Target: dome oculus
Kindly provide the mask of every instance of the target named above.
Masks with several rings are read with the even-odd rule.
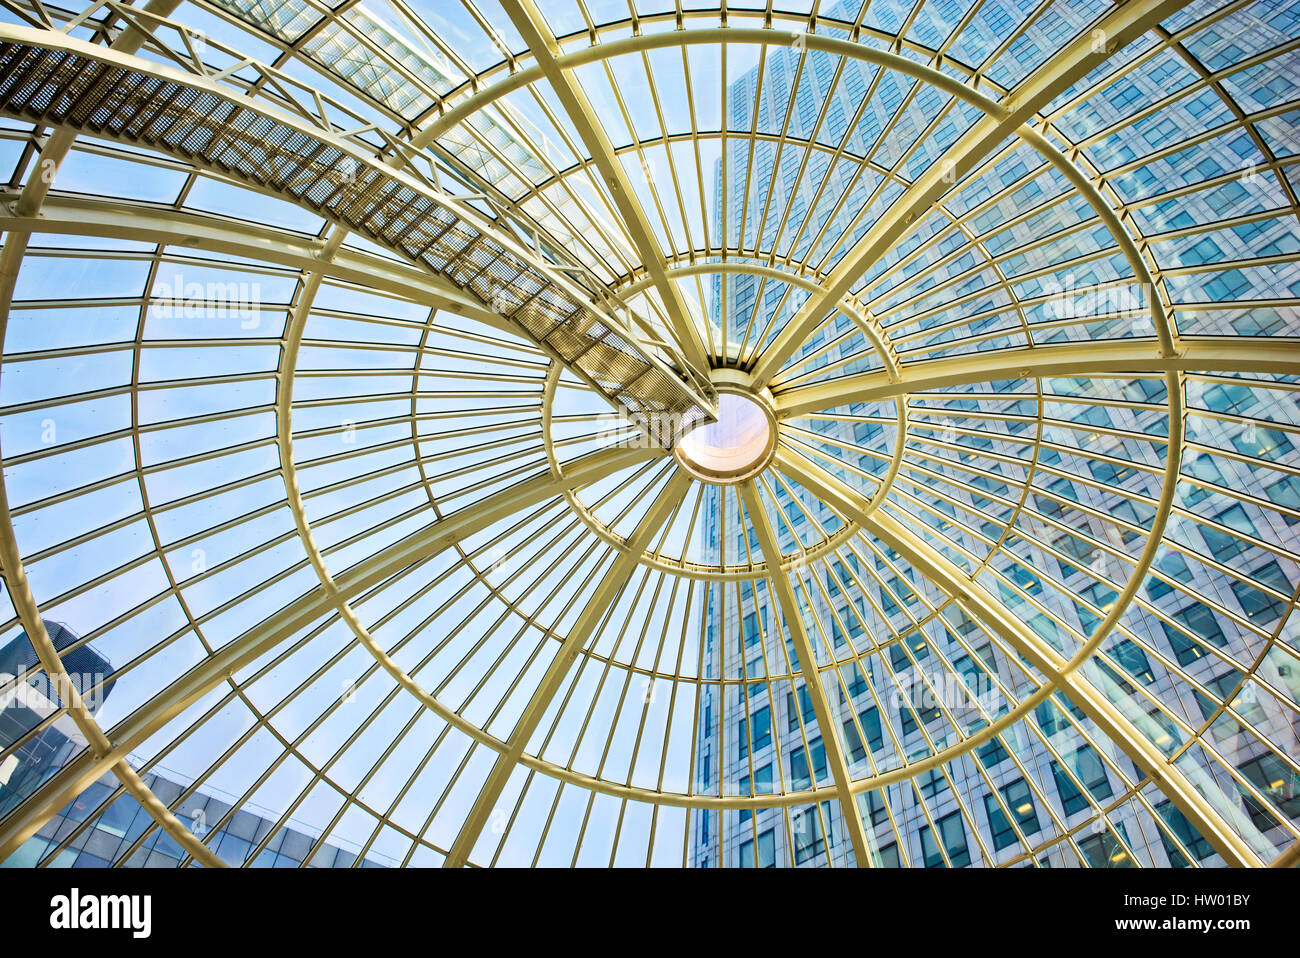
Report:
[[[695,476],[707,482],[724,484],[740,482],[753,476],[767,464],[775,447],[776,432],[773,415],[753,396],[735,392],[719,392],[717,421],[694,429],[679,441],[674,451],[680,464]]]

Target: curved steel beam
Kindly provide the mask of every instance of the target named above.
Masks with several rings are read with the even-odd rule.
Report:
[[[1228,339],[1180,340],[1178,356],[1161,357],[1148,339],[1089,342],[995,350],[942,359],[900,364],[897,382],[881,372],[854,374],[774,392],[777,417],[792,418],[827,410],[849,403],[885,399],[908,393],[921,392],[977,383],[1028,378],[1067,377],[1100,373],[1153,373],[1213,371],[1256,372],[1300,376],[1300,343],[1241,338],[1241,342]]]
[[[664,253],[655,237],[650,221],[589,99],[573,75],[559,66],[558,61],[563,52],[542,13],[533,0],[500,0],[501,5],[534,56],[591,156],[613,200],[637,254],[649,272],[666,310],[670,328],[679,347],[695,372],[704,378],[710,366],[705,344],[676,283],[669,278],[664,268]]]
[[[490,815],[511,775],[520,765],[520,760],[537,727],[580,653],[609,613],[639,561],[641,553],[680,502],[691,482],[690,476],[680,469],[675,469],[629,538],[627,550],[618,554],[611,565],[600,577],[599,584],[553,658],[517,722],[503,751],[499,753],[491,770],[444,861],[444,867],[461,867],[466,864]]]
[[[813,293],[819,292],[821,288],[819,281],[802,273],[797,273],[759,264],[728,260],[719,262],[669,264],[667,271],[670,277],[736,273],[746,274],[789,284]],[[847,315],[877,352],[890,375],[897,377],[898,362],[894,348],[882,331],[874,317],[860,309],[852,299],[843,298],[835,306]],[[646,289],[653,282],[650,276],[613,288],[620,297],[632,297]]]
[[[1187,5],[1190,0],[1127,0],[1050,58],[1001,100],[978,104],[985,114],[933,163],[882,214],[837,263],[820,295],[809,297],[760,357],[754,373],[759,384],[766,384],[818,324],[827,308],[852,292],[852,287],[888,250],[899,243],[926,211],[1008,136],[1016,133],[1034,114],[1116,52],[1168,16]]]
[[[132,750],[216,686],[270,650],[336,609],[336,600],[355,597],[414,564],[530,506],[561,495],[566,488],[596,481],[660,453],[652,449],[617,449],[591,453],[566,463],[564,476],[557,478],[548,472],[520,482],[510,488],[444,516],[400,542],[334,577],[339,596],[314,588],[203,660],[107,732],[110,748],[99,756],[85,753],[63,767],[0,824],[0,861],[4,860],[51,817]]]
[[[226,868],[226,863],[171,813],[170,809],[156,797],[123,755],[116,755],[109,739],[86,707],[49,636],[24,570],[10,515],[6,485],[0,481],[0,570],[24,631],[61,702],[87,742],[86,752],[112,771],[127,791],[172,838],[193,857],[207,867]],[[0,861],[8,854],[0,852]]]
[[[777,466],[836,508],[845,518],[858,520],[865,533],[874,536],[947,594],[970,616],[986,624],[1055,687],[1061,689],[1154,782],[1231,866],[1258,866],[1263,864],[1254,850],[1207,799],[1184,771],[1169,762],[1163,754],[1109,698],[1077,670],[1085,661],[1081,653],[1068,660],[1017,617],[1008,613],[997,599],[929,543],[883,509],[869,515],[864,513],[865,502],[859,495],[819,467],[805,461],[782,456]],[[1106,633],[1100,627],[1092,640],[1099,641]]]
[[[456,283],[517,326],[517,332],[560,361],[658,441],[659,416],[676,413],[690,422],[713,417],[712,403],[615,317],[592,302],[581,288],[464,202],[384,163],[365,144],[265,103],[256,102],[211,78],[188,73],[72,38],[60,32],[0,24],[0,114],[159,150],[315,212]]]
[[[1119,225],[1111,209],[1098,201],[1100,194],[1041,134],[1021,124],[1051,98],[1170,12],[1186,5],[1187,0],[1131,0],[1099,22],[1089,34],[1082,36],[1000,101],[978,92],[971,86],[933,68],[897,54],[822,35],[747,28],[684,30],[638,35],[588,47],[557,58],[556,63],[564,70],[627,53],[694,44],[727,42],[765,45],[798,42],[809,48],[890,68],[933,86],[980,109],[985,115],[951,150],[908,187],[900,201],[892,204],[886,218],[899,215],[900,203],[927,190],[935,190],[934,201],[951,187],[955,180],[1013,132],[1038,149],[1091,200],[1113,232]],[[853,256],[851,252],[822,285],[819,295],[810,298],[760,359],[755,374],[766,383],[807,333],[792,333],[793,325],[818,302],[823,303],[806,322],[815,327],[828,305],[848,295],[848,286],[832,297],[837,279]],[[491,102],[542,77],[540,65],[521,70],[467,98],[413,138],[415,145],[425,145]],[[1153,317],[1163,353],[1173,352],[1173,333],[1161,315]],[[1116,237],[1130,261],[1137,253],[1126,234]],[[858,248],[882,229],[879,222],[861,238]],[[957,150],[964,145],[972,151],[959,164]],[[989,134],[988,125],[1006,126],[1000,135]],[[890,235],[884,249],[899,237]],[[850,284],[867,266],[850,276]],[[1135,265],[1135,276],[1147,271]],[[916,214],[907,213],[909,224]],[[779,350],[772,349],[785,338]]]
[[[890,51],[822,34],[783,31],[766,28],[728,26],[643,33],[604,42],[557,56],[555,65],[564,70],[624,55],[674,47],[723,43],[790,46],[801,43],[806,49],[857,59],[894,70],[935,86],[947,93],[972,102],[983,97],[960,80],[926,66],[918,61]],[[492,103],[545,77],[542,67],[536,64],[519,70],[464,99],[417,133],[411,141],[415,148],[422,148]]]
[[[11,236],[15,233],[42,233],[119,239],[174,247],[178,251],[193,249],[251,259],[364,286],[398,298],[452,312],[517,337],[517,326],[445,277],[368,252],[341,247],[327,258],[320,239],[276,228],[207,213],[187,211],[124,200],[61,195],[46,196],[38,209],[24,213],[21,201],[14,208],[0,192],[0,230]]]
[[[0,567],[16,611],[43,668],[66,702],[67,711],[86,739],[91,753],[103,759],[111,750],[107,737],[82,701],[50,639],[27,580],[8,505],[6,484],[0,477]],[[187,852],[206,867],[226,868],[226,863],[171,813],[170,809],[153,793],[124,757],[112,763],[111,770],[134,800]],[[39,175],[31,176],[20,194],[12,202],[14,211],[25,214],[41,207],[59,166],[75,141],[75,133],[59,129],[48,139],[38,158]],[[22,260],[27,250],[31,229],[5,227],[5,244],[0,256],[0,302],[4,308],[0,319],[0,344],[4,339],[12,296]],[[140,28],[128,23],[122,33],[109,45],[111,49],[126,53],[135,52],[147,38]],[[174,11],[181,0],[151,0],[144,9],[164,17]]]

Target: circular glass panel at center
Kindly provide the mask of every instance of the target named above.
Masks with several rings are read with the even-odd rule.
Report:
[[[695,428],[678,442],[675,453],[682,466],[699,478],[716,483],[738,482],[753,476],[767,463],[775,444],[775,434],[770,414],[755,400],[745,395],[722,391],[718,397],[718,418],[716,422]]]

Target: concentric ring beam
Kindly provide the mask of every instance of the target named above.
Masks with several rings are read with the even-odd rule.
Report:
[[[590,101],[572,74],[561,68],[556,61],[562,52],[555,36],[533,0],[500,0],[501,5],[534,56],[587,149],[608,189],[638,256],[649,272],[666,310],[670,326],[678,345],[696,372],[705,375],[710,366],[704,343],[676,283],[669,278],[664,267],[664,254],[656,239],[648,217]]]
[[[731,261],[678,264],[667,267],[670,277],[707,275],[715,273],[729,274],[733,273],[746,274],[791,285],[815,294],[821,288],[819,280],[804,274],[753,263]],[[836,305],[857,327],[859,331],[876,350],[890,375],[896,375],[897,365],[895,350],[872,317],[864,313],[852,299],[841,299]],[[615,292],[624,297],[633,296],[651,285],[652,279],[648,275],[617,288]]]
[[[983,111],[985,122],[1004,118],[1010,105],[1024,102],[1017,97],[1042,96],[1044,88],[1064,89],[1070,85],[1059,78],[1066,73],[1076,74],[1071,83],[1088,72],[1066,67],[1064,57],[1089,59],[1093,66],[1108,56],[1107,43],[1117,47],[1141,34],[1143,24],[1152,24],[1187,3],[1167,0],[1154,12],[1147,0],[1133,0],[1097,23],[1096,28],[1048,62],[1002,101],[995,100],[944,72],[887,50],[880,50],[849,40],[815,34],[788,34],[770,29],[736,28],[670,31],[636,35],[578,49],[558,58],[557,65],[566,69],[623,55],[670,47],[723,42],[768,45],[798,40],[808,49],[859,60],[895,71],[932,86]],[[1021,123],[1007,126],[1045,156],[1093,204],[1099,216],[1107,223],[1138,278],[1149,276],[1149,271],[1115,215],[1092,183],[1037,131]],[[458,103],[412,139],[416,145],[425,145],[496,100],[543,77],[537,65],[520,70]],[[1174,332],[1158,299],[1152,298],[1151,307],[1161,355],[1170,356],[1176,351]],[[939,196],[956,180],[954,150],[969,140],[962,139],[928,171],[940,180]],[[790,330],[791,322],[759,359],[760,365],[772,365],[761,381],[775,374],[785,358],[772,359],[774,345]],[[827,293],[835,273],[821,281],[822,302],[809,326],[813,329],[832,302],[841,303],[843,296],[832,301]],[[887,213],[925,186],[924,177],[917,177]],[[781,349],[788,355],[803,339],[802,333]],[[1005,134],[986,145],[982,157],[1005,138]],[[968,168],[980,158],[970,158]],[[874,234],[868,230],[862,242]]]
[[[520,767],[520,760],[529,741],[578,656],[604,620],[639,562],[642,551],[679,504],[690,484],[690,476],[675,468],[670,477],[647,510],[628,540],[628,549],[618,554],[608,569],[601,576],[598,585],[550,663],[512,731],[505,750],[499,754],[444,861],[444,867],[461,867],[466,864],[493,809],[513,772]]]
[[[875,537],[951,597],[968,614],[989,626],[1031,665],[1056,685],[1149,777],[1232,867],[1261,866],[1258,855],[1199,791],[1183,771],[1166,760],[1163,754],[1109,698],[1077,671],[1066,671],[1067,660],[1020,620],[1009,613],[984,587],[967,575],[940,552],[883,509],[867,515],[862,497],[813,463],[778,455],[777,467],[830,504],[846,518],[857,521],[866,533]]]
[[[689,29],[637,34],[577,49],[556,58],[557,66],[567,70],[583,65],[630,54],[668,48],[725,43],[788,46],[797,40],[807,49],[858,59],[894,70],[934,85],[945,92],[973,101],[986,99],[962,81],[899,54],[828,35],[783,31],[767,28],[729,27]],[[465,98],[417,133],[411,140],[414,147],[423,148],[489,104],[544,77],[541,67],[534,65],[522,69]]]
[[[820,294],[809,297],[762,354],[753,372],[759,384],[766,384],[814,329],[827,309],[849,294],[863,275],[966,173],[1037,112],[1113,54],[1170,15],[1188,5],[1189,0],[1127,0],[1055,54],[998,102],[996,112],[987,112],[915,180],[846,253],[829,274]]]
[[[1191,372],[1253,372],[1300,376],[1300,345],[1242,338],[1244,342],[1224,339],[1180,340],[1178,356],[1161,357],[1150,340],[1123,340],[1026,347],[984,352],[936,360],[900,364],[897,381],[880,372],[854,374],[774,392],[775,407],[779,419],[803,416],[850,403],[892,398],[899,395],[977,383],[1028,378],[1071,377],[1090,374],[1186,371]]]
[[[545,472],[434,521],[413,535],[336,576],[337,595],[314,588],[209,656],[136,710],[107,733],[112,750],[100,756],[85,752],[64,766],[0,824],[0,862],[9,856],[50,818],[142,742],[222,682],[271,649],[336,609],[336,601],[353,598],[414,564],[526,508],[563,494],[564,489],[591,483],[659,454],[657,450],[619,449],[591,453],[566,463],[561,479]]]
[[[821,735],[822,742],[839,798],[846,831],[849,835],[858,867],[870,867],[870,852],[862,819],[850,788],[851,776],[836,728],[837,724],[829,703],[801,611],[788,575],[782,568],[782,553],[769,516],[760,499],[755,480],[741,483],[740,490],[747,516],[759,540],[769,573],[768,584],[776,594],[786,628],[792,641]]]
[[[504,231],[465,204],[380,161],[364,145],[268,104],[258,103],[213,80],[81,41],[56,31],[0,24],[0,114],[158,150],[320,214],[465,288],[515,325],[518,332],[560,361],[649,432],[659,415],[676,413],[689,418],[711,415],[712,403],[613,316],[596,307],[579,288]]]

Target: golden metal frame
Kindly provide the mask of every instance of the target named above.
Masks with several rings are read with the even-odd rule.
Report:
[[[19,270],[34,232],[157,243],[153,275],[166,247],[256,260],[298,276],[298,289],[279,343],[274,440],[295,536],[319,585],[215,652],[113,728],[103,730],[75,696],[66,705],[91,747],[63,768],[0,825],[0,858],[10,855],[68,802],[109,770],[193,860],[217,868],[224,863],[150,792],[126,757],[139,744],[225,683],[241,697],[240,681],[235,678],[273,651],[279,656],[292,638],[337,618],[398,687],[494,760],[453,840],[443,850],[448,866],[480,861],[477,850],[486,823],[495,811],[505,811],[507,785],[517,768],[584,789],[590,793],[586,812],[599,795],[656,808],[717,809],[717,811],[800,806],[836,799],[858,864],[870,864],[875,840],[864,826],[858,796],[891,783],[909,782],[932,830],[936,826],[918,788],[916,776],[935,769],[952,785],[950,763],[1010,728],[1057,689],[1067,692],[1092,724],[1158,787],[1229,865],[1263,865],[1268,859],[1243,836],[1243,822],[1230,820],[1205,794],[1214,784],[1202,782],[1176,761],[1205,736],[1211,719],[1173,756],[1165,755],[1082,670],[1136,598],[1174,513],[1185,439],[1182,392],[1189,376],[1212,381],[1211,373],[1300,375],[1300,350],[1279,348],[1279,343],[1178,334],[1165,284],[1178,269],[1157,269],[1150,240],[1133,225],[1133,204],[1123,204],[1081,150],[1089,141],[1071,143],[1053,124],[1069,105],[1044,113],[1067,88],[1149,30],[1160,39],[1156,49],[1174,49],[1227,102],[1220,73],[1200,68],[1182,43],[1191,26],[1179,31],[1156,28],[1185,4],[1179,0],[1126,0],[1012,89],[1003,91],[982,74],[903,37],[866,28],[860,16],[847,40],[817,33],[818,13],[808,18],[808,32],[776,29],[770,7],[762,26],[743,26],[762,13],[730,11],[733,20],[712,28],[693,29],[679,11],[675,30],[638,32],[636,16],[631,36],[607,39],[616,25],[592,23],[586,46],[573,36],[558,38],[533,0],[503,0],[503,7],[529,50],[477,75],[430,31],[430,39],[471,77],[461,87],[445,91],[432,89],[405,61],[383,54],[397,76],[428,93],[435,106],[414,121],[383,105],[383,111],[400,121],[404,142],[380,161],[322,123],[326,101],[317,96],[318,116],[304,120],[286,113],[273,67],[244,101],[368,163],[382,166],[385,176],[419,185],[410,172],[413,158],[442,149],[445,138],[463,133],[510,170],[520,170],[498,145],[484,139],[473,123],[487,111],[498,111],[527,144],[530,141],[508,99],[531,92],[545,112],[552,108],[532,88],[544,80],[556,96],[578,139],[565,146],[579,150],[579,164],[563,170],[546,158],[548,182],[531,182],[524,197],[493,192],[492,183],[481,184],[494,205],[531,229],[542,229],[533,199],[546,207],[546,215],[557,223],[565,214],[557,197],[590,211],[571,183],[595,170],[608,193],[598,199],[612,220],[576,254],[581,284],[543,262],[535,248],[445,191],[440,200],[501,246],[545,269],[567,293],[612,321],[613,312],[641,298],[648,317],[632,315],[618,333],[635,348],[664,357],[695,400],[706,397],[709,367],[732,357],[727,341],[718,342],[683,294],[682,283],[702,276],[745,272],[811,294],[765,348],[737,356],[759,387],[770,383],[783,438],[768,486],[767,475],[745,482],[731,502],[747,517],[762,551],[761,563],[748,560],[753,575],[765,575],[778,602],[819,727],[833,728],[825,681],[848,663],[865,661],[864,656],[821,666],[816,648],[830,626],[817,609],[830,607],[827,595],[816,599],[794,571],[799,562],[828,562],[834,556],[889,549],[946,596],[908,631],[918,633],[924,622],[959,608],[1045,677],[1014,709],[966,738],[899,767],[856,777],[836,734],[823,735],[833,788],[782,789],[770,795],[704,794],[638,786],[550,760],[533,740],[566,681],[576,683],[575,662],[634,671],[611,653],[598,655],[594,647],[639,567],[687,581],[688,595],[716,580],[718,588],[732,587],[706,568],[659,559],[665,538],[683,518],[691,480],[676,470],[663,471],[662,450],[604,449],[564,461],[559,455],[549,404],[563,365],[576,372],[562,352],[545,347],[535,360],[520,360],[511,385],[536,387],[538,404],[521,403],[519,421],[540,425],[549,466],[540,473],[512,465],[510,485],[477,501],[447,512],[445,503],[430,493],[436,517],[423,528],[338,574],[330,573],[329,553],[319,546],[293,445],[326,433],[294,430],[294,411],[311,407],[294,399],[294,382],[311,374],[301,366],[303,350],[318,345],[307,339],[308,320],[317,306],[323,283],[370,289],[480,323],[505,337],[519,329],[498,310],[444,277],[346,245],[348,232],[335,225],[316,237],[296,236],[279,228],[242,223],[174,208],[48,193],[51,181],[36,175],[33,163],[27,181],[0,218],[6,248],[0,253],[0,301],[8,318]],[[710,242],[705,217],[705,244],[666,250],[655,236],[671,232],[662,205],[657,225],[638,199],[622,160],[641,156],[650,143],[619,147],[578,82],[575,69],[598,64],[612,77],[609,62],[624,55],[640,56],[653,86],[649,53],[680,48],[684,64],[691,46],[723,43],[723,48],[798,44],[801,56],[811,50],[857,59],[913,77],[983,111],[984,116],[913,181],[904,180],[896,167],[880,170],[903,186],[902,194],[827,274],[778,257],[776,251]],[[977,581],[899,517],[893,503],[918,503],[899,480],[901,467],[946,479],[944,460],[926,451],[906,458],[905,449],[929,441],[917,432],[913,405],[921,395],[987,382],[1038,379],[1038,411],[1031,469],[1037,467],[1044,429],[1042,379],[1087,375],[1156,374],[1167,386],[1168,436],[1155,519],[1146,530],[1146,547],[1102,623],[1068,659],[1046,643]],[[854,296],[854,286],[933,209],[948,215],[942,203],[953,188],[1006,152],[1010,135],[1030,145],[1084,195],[1132,267],[1134,277],[1156,292],[1149,300],[1153,337],[1067,344],[1037,344],[934,359],[907,360],[899,350],[907,337],[892,335],[874,304]],[[523,599],[489,584],[490,597],[559,644],[523,711],[506,736],[489,732],[420,681],[387,650],[356,608],[397,576],[452,551],[485,584],[489,577],[480,568],[482,546],[465,543],[534,508],[547,509],[551,503],[566,502],[575,527],[596,522],[597,507],[578,499],[577,490],[601,487],[604,505],[631,494],[639,507],[625,506],[615,522],[591,528],[608,548],[588,580],[590,591],[567,601],[566,610],[582,610],[563,632],[526,613]],[[879,488],[869,499],[810,458],[810,448],[792,420],[825,415],[840,406],[894,400],[898,411],[895,445]],[[143,43],[164,50],[155,27],[172,27],[175,0],[153,0],[141,11],[115,3],[97,3],[90,11],[108,10],[125,24],[108,46],[88,46],[52,28],[53,18],[34,0],[47,29],[0,27],[3,38],[39,43],[52,49],[89,49],[94,57],[232,97],[229,76],[210,77],[197,56],[182,64],[189,73],[163,67],[132,55]],[[779,376],[795,349],[821,328],[832,308],[844,314],[882,362],[881,371],[828,376],[837,366]],[[23,508],[11,509],[6,488],[0,487],[0,565],[19,620],[52,678],[66,673],[41,623],[41,608],[23,571],[34,555],[24,555],[12,521]],[[780,534],[760,491],[770,500],[794,486],[813,493],[838,513],[851,531],[790,557],[779,544]],[[61,130],[43,141],[33,139],[29,159],[54,160],[55,168],[73,146],[76,133]],[[996,269],[1028,336],[1024,302],[966,225],[971,213],[948,217]],[[780,148],[795,143],[788,117],[779,135],[720,130],[724,157],[727,137],[747,137],[755,144],[767,136]],[[1267,171],[1278,179],[1295,214],[1296,199],[1284,171],[1293,162],[1267,153]],[[1071,847],[1078,828],[1059,819],[1041,794],[1036,795],[1059,833],[1054,841]],[[466,431],[484,436],[502,452],[489,463],[510,463],[512,438],[469,426]],[[314,63],[303,45],[273,39],[287,58],[296,58],[333,77],[320,63]],[[346,27],[349,3],[332,12],[318,4],[322,24]],[[1235,107],[1235,120],[1267,148],[1252,123],[1277,111],[1249,115]],[[624,269],[599,261],[596,249],[631,250],[632,259],[619,253]],[[670,173],[683,224],[687,191],[674,165]],[[644,671],[648,681],[685,681],[680,663],[673,672]],[[1299,847],[1294,826],[1292,843],[1271,864],[1293,865]],[[692,106],[690,143],[698,159],[703,136]],[[1047,6],[1039,7],[998,49],[1007,49]],[[1033,850],[1009,811],[1002,807],[1026,855]],[[203,0],[201,6],[248,27],[221,4]],[[1278,640],[1276,632],[1265,640],[1249,678]],[[1241,0],[1211,14],[1214,23],[1247,5]],[[420,459],[430,490],[437,479],[427,468],[436,458]],[[859,41],[879,35],[891,48],[877,49]],[[1000,805],[1003,799],[982,766],[976,766]],[[1013,507],[1025,516],[1029,481]],[[918,260],[932,239],[890,270]],[[371,776],[397,747],[396,739],[375,762]],[[417,423],[417,387],[413,386],[409,422]],[[1130,783],[1126,796],[1139,800],[1144,782]],[[426,829],[466,764],[443,791]],[[904,845],[891,809],[885,808],[900,848]],[[460,466],[445,475],[475,476],[474,468]],[[468,487],[469,495],[489,488],[486,478]],[[419,21],[400,1],[394,7],[413,23]],[[988,861],[992,858],[977,830],[975,841]],[[491,385],[506,384],[485,374],[485,397]],[[546,541],[542,531],[529,533],[539,547]],[[421,342],[436,329],[432,313]],[[929,264],[917,277],[938,269],[944,260]],[[863,169],[876,163],[870,155],[859,159]],[[424,832],[411,833],[413,853]],[[515,822],[523,796],[515,804],[509,821]],[[636,588],[639,599],[647,589],[648,577]],[[659,114],[666,149],[671,139]],[[316,781],[327,781],[327,769],[316,771]],[[939,68],[969,75],[969,83]],[[1287,255],[1257,262],[1291,262]],[[662,182],[647,184],[657,198]],[[389,816],[374,810],[381,827]],[[590,384],[593,380],[581,369],[575,373]],[[1152,52],[1138,53],[1142,63]]]

